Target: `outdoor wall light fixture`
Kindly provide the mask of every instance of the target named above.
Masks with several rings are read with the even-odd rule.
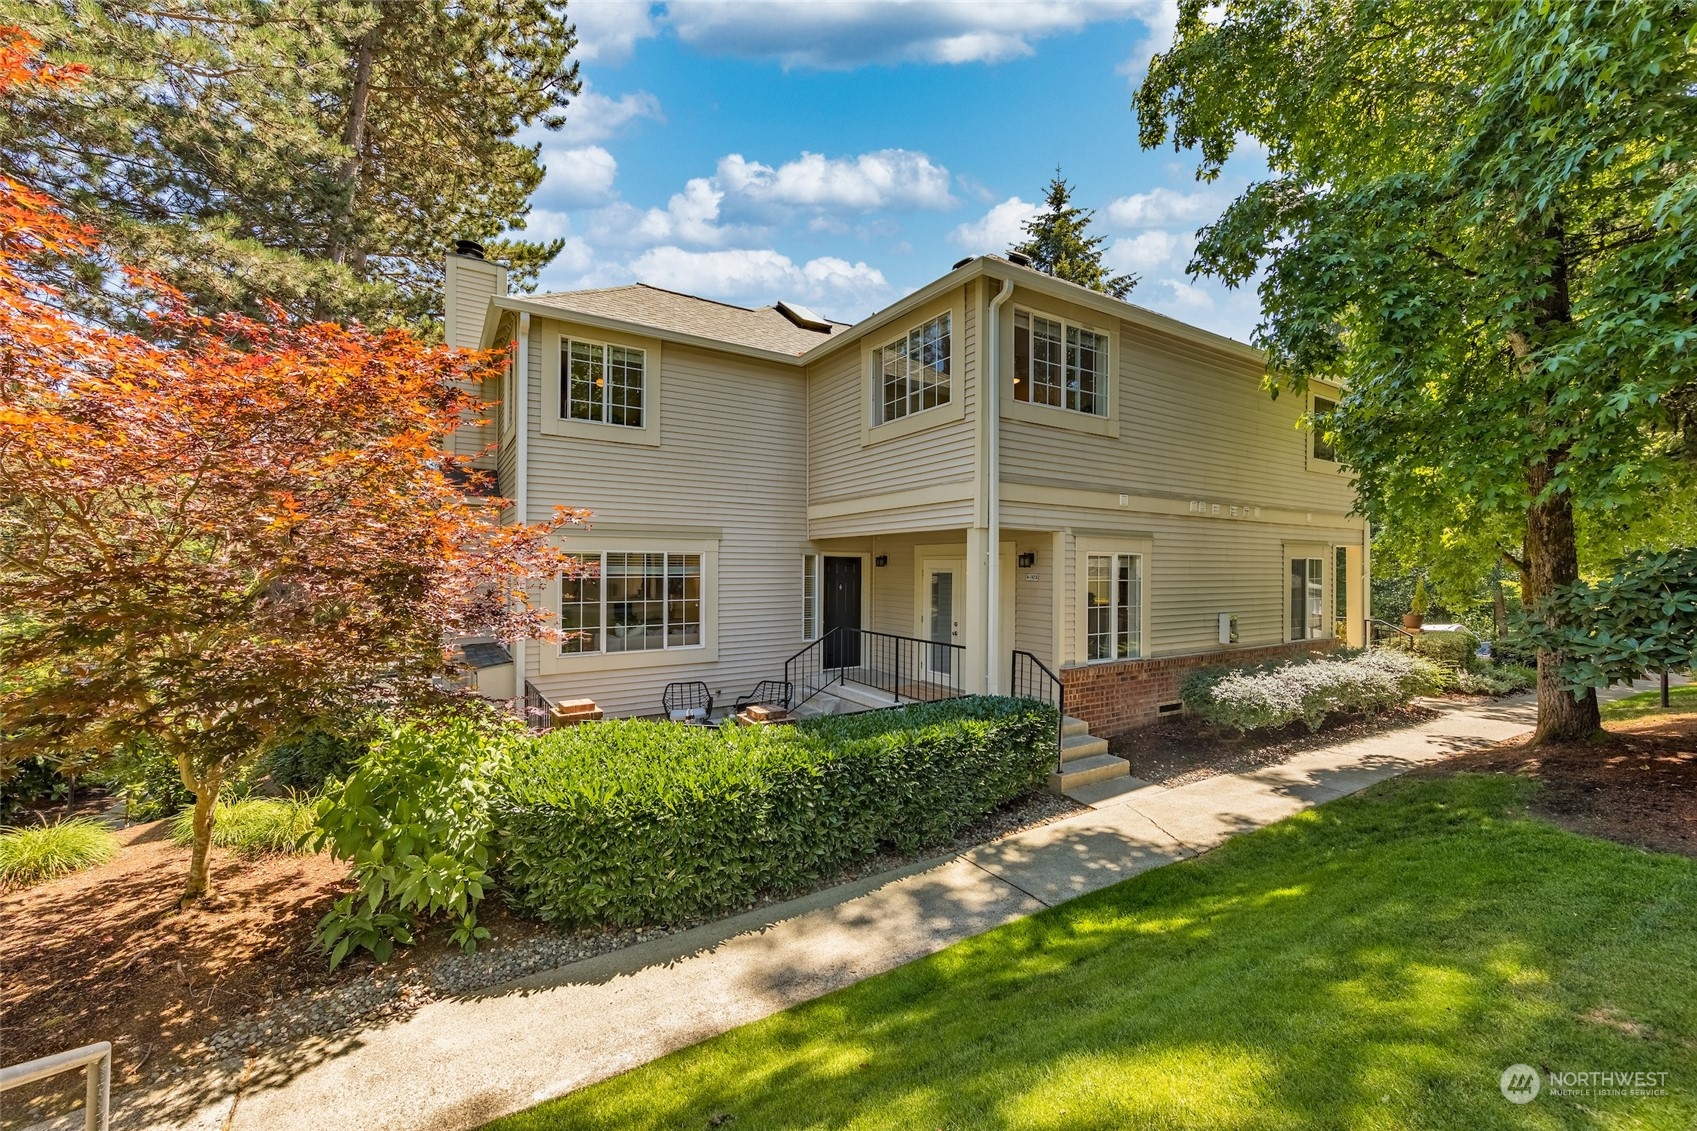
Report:
[[[880,568],[888,566],[888,555],[877,555],[874,559],[875,566]]]
[[[1037,556],[1035,552],[1025,552],[1018,555],[1017,563],[1019,568],[1030,568],[1036,565]]]

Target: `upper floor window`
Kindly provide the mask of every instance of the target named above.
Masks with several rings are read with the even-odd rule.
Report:
[[[1312,415],[1317,418],[1312,425],[1312,456],[1316,460],[1336,462],[1336,451],[1324,434],[1325,422],[1319,419],[1335,411],[1337,407],[1337,400],[1315,395],[1312,400]]]
[[[1014,315],[1014,399],[1094,415],[1108,415],[1108,335],[1069,322],[1019,310]]]
[[[881,411],[879,422],[884,423],[950,402],[951,316],[945,313],[892,340],[874,351],[874,363],[879,382]]]
[[[643,427],[645,384],[645,351],[634,348],[568,339],[561,342],[561,418],[639,428]]]

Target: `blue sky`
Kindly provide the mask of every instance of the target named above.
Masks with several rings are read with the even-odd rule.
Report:
[[[1192,155],[1140,150],[1130,102],[1148,56],[1171,38],[1172,0],[682,0],[571,0],[585,88],[560,133],[536,133],[549,174],[534,199],[529,232],[567,238],[567,248],[542,277],[541,290],[561,290],[641,281],[751,306],[786,299],[851,322],[937,277],[965,255],[1006,249],[1058,164],[1076,187],[1076,203],[1095,209],[1111,265],[1144,276],[1131,301],[1244,340],[1259,317],[1255,296],[1183,274],[1195,233],[1262,169],[1254,153],[1241,158],[1213,185],[1195,182]]]

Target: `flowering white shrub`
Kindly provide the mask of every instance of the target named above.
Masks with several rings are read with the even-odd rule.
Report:
[[[1350,656],[1288,662],[1251,668],[1217,669],[1196,673],[1186,681],[1182,694],[1187,710],[1207,723],[1240,731],[1281,727],[1299,719],[1311,730],[1317,729],[1328,716],[1341,713],[1373,714],[1408,703],[1415,695],[1434,694],[1442,688],[1444,671],[1427,659],[1399,652],[1375,650]]]

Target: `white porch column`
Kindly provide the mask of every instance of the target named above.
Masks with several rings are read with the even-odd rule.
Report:
[[[990,576],[995,565],[987,527],[968,528],[966,539],[966,615],[964,627],[965,663],[963,690],[973,694],[990,694],[991,686],[989,644],[987,629],[989,620]]]

